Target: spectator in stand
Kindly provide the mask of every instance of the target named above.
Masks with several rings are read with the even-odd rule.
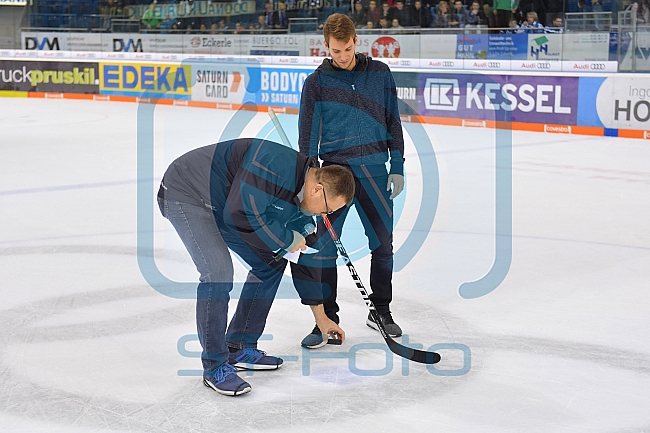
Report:
[[[578,6],[581,12],[591,13],[592,12],[603,12],[603,8],[604,0],[578,0]],[[593,19],[588,19],[589,22],[593,24],[596,30],[602,30],[602,19],[595,18]],[[586,27],[586,23],[582,24]]]
[[[434,27],[439,28],[448,28],[449,26],[450,16],[449,5],[446,0],[441,0],[438,5],[436,13],[434,17]]]
[[[460,28],[464,28],[466,23],[466,10],[462,0],[454,0],[454,8],[451,14],[450,18],[449,27]]]
[[[379,23],[379,28],[383,30],[391,28],[389,23],[385,17],[381,17]]]
[[[548,33],[564,33],[563,22],[562,17],[556,17],[553,21],[551,27],[546,27],[545,32]]]
[[[650,23],[650,8],[648,5],[646,0],[642,0],[639,2],[635,1],[629,5],[626,9],[628,11],[636,11],[637,19],[637,24],[645,24]]]
[[[373,23],[373,27],[377,27],[379,24],[379,20],[381,15],[381,11],[377,8],[377,4],[375,0],[371,0],[369,3],[369,8],[366,13],[367,15],[368,21],[372,21]]]
[[[249,31],[240,23],[242,22],[237,22],[235,25],[234,35],[235,34],[242,34],[249,33]]]
[[[109,29],[111,24],[111,19],[114,17],[123,16],[123,7],[121,3],[114,0],[107,0],[100,3],[99,8],[99,14],[103,15],[102,20],[102,28]]]
[[[389,3],[384,0],[384,2],[382,5],[382,10],[380,16],[381,19],[382,17],[386,19],[387,23],[391,23],[393,18],[393,10],[389,4]]]
[[[278,22],[277,19],[277,14],[273,9],[273,5],[274,4],[269,1],[268,1],[264,4],[265,8],[265,23],[268,29],[273,29]]]
[[[558,17],[562,18],[564,16],[566,5],[566,0],[547,0],[546,9],[546,23],[552,23],[554,19]]]
[[[211,26],[210,30],[210,34],[217,34],[218,32],[218,27],[217,23],[212,23]]]
[[[520,0],[519,3],[518,11],[522,17],[527,17],[528,12],[536,12],[538,15],[538,20],[543,26],[546,22],[541,19],[546,17],[546,7],[544,3],[547,0]]]
[[[223,18],[219,20],[218,29],[218,33],[221,34],[225,33],[229,29],[224,18]]]
[[[256,33],[265,33],[269,30],[269,26],[266,23],[266,16],[264,15],[259,15],[257,24],[254,25],[254,29]]]
[[[404,0],[397,0],[395,9],[393,12],[393,19],[398,19],[400,26],[412,26],[411,20],[412,22],[410,11],[409,9],[404,7]]]
[[[141,20],[143,25],[146,30],[159,30],[162,22],[161,18],[156,16],[155,9],[156,3],[153,1],[143,15]]]
[[[404,29],[403,28],[400,24],[399,20],[397,18],[393,18],[391,25],[391,29],[396,29],[396,30],[400,29]]]
[[[322,10],[324,6],[324,0],[309,0],[308,14],[310,17],[314,17],[318,19],[320,21],[322,13]]]
[[[495,26],[499,28],[505,28],[509,26],[509,22],[513,14],[517,12],[519,0],[493,0],[493,13],[495,17]]]
[[[536,12],[532,11],[527,13],[526,20],[521,27],[526,33],[544,33],[544,26],[538,22],[538,17]]]
[[[520,34],[525,32],[519,27],[517,19],[513,18],[511,18],[509,22],[509,25],[507,30],[502,30],[502,33],[509,34]]]
[[[277,5],[278,5],[278,9],[276,13],[277,15],[277,24],[273,27],[276,29],[288,29],[288,18],[286,9],[286,5],[284,1],[279,1]]]
[[[488,28],[492,28],[496,27],[496,17],[494,13],[493,9],[487,1],[483,4],[483,11],[485,16],[488,21]]]
[[[432,20],[431,11],[427,8],[423,8],[422,5],[421,0],[416,0],[414,3],[411,15],[412,19],[412,25],[422,28],[427,28],[431,26]]]
[[[481,8],[480,2],[478,0],[474,0],[470,5],[470,9],[467,13],[466,17],[467,21],[466,27],[487,26],[489,23],[484,11]]]
[[[351,19],[354,24],[356,29],[359,29],[366,25],[368,20],[367,16],[363,8],[363,5],[360,0],[355,0],[354,5],[354,9],[349,15]]]

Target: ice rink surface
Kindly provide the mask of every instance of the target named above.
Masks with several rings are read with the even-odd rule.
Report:
[[[366,308],[345,268],[339,268],[341,324],[349,337],[345,344],[303,353],[298,342],[313,328],[311,312],[298,301],[289,279],[284,282],[272,309],[260,348],[287,360],[281,370],[244,376],[254,391],[239,398],[224,397],[201,385],[193,300],[163,296],[144,280],[137,259],[138,104],[0,98],[0,432],[555,432],[650,432],[650,203],[650,145],[641,140],[516,132],[512,133],[512,259],[506,279],[491,293],[472,300],[459,297],[459,285],[482,278],[491,268],[495,255],[495,170],[509,170],[495,163],[495,134],[492,130],[425,126],[430,144],[406,142],[407,189],[396,202],[395,250],[401,268],[394,274],[393,314],[412,344],[437,345],[444,360],[434,368],[407,362],[387,352],[379,334],[365,326]],[[139,179],[151,188],[151,208],[156,186],[167,164],[186,150],[212,143],[233,131],[230,111],[158,106],[154,115],[154,179]],[[181,282],[196,281],[196,272],[168,222],[154,212],[155,264],[168,278]],[[369,261],[353,218],[342,235],[364,282],[369,286]],[[266,114],[259,114],[239,128],[245,136],[265,136],[279,141]],[[295,140],[297,116],[280,115],[289,136]],[[415,221],[423,209],[434,223],[424,229]],[[422,244],[420,248],[404,247],[413,231]],[[246,272],[240,265],[235,275],[242,281]]]

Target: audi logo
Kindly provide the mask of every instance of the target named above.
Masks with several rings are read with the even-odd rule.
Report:
[[[452,67],[454,66],[454,62],[450,61],[443,61],[442,64],[443,67]]]
[[[541,62],[537,64],[537,69],[551,69],[551,64],[547,62]]]
[[[489,68],[500,68],[500,62],[488,62],[488,64],[487,64]]]
[[[590,65],[590,69],[595,70],[605,70],[606,66],[604,63],[593,63],[591,64]]]

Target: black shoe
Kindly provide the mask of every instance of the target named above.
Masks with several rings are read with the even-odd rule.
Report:
[[[311,349],[316,349],[322,347],[327,344],[327,339],[323,337],[323,335],[317,324],[315,325],[311,333],[309,334],[302,340],[301,345],[303,347]]]
[[[390,312],[383,314],[378,314],[386,332],[389,336],[394,337],[398,337],[402,335],[402,331],[400,327],[395,323]],[[373,329],[379,331],[378,325],[374,320],[370,312],[366,321],[366,325]]]

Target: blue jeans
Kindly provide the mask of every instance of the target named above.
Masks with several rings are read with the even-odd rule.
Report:
[[[236,234],[219,227],[215,219],[212,209],[170,200],[159,199],[158,204],[163,216],[169,220],[187,249],[200,275],[197,291],[196,317],[198,336],[203,350],[201,357],[205,373],[209,373],[228,361],[229,348],[257,348],[257,342],[264,329],[267,317],[280,283],[287,261],[283,259],[273,261],[272,251],[260,250],[247,244]],[[233,265],[229,249],[241,257],[251,268],[241,293],[235,313],[226,330],[227,323],[229,294],[233,287]]]
[[[389,306],[392,299],[393,245],[393,201],[389,198],[392,191],[386,191],[386,186],[388,182],[388,172],[370,177],[357,177],[355,172],[355,196],[353,202],[364,228],[371,252],[370,277],[370,286],[372,293],[369,297],[375,306],[378,313],[383,314],[390,311]],[[304,263],[314,266],[322,266],[322,283],[324,311],[329,318],[339,324],[337,297],[337,273],[336,260],[338,255],[336,246],[321,218],[318,225],[317,232],[321,238],[314,246],[321,251]],[[343,225],[351,207],[343,207],[328,217],[337,235],[341,236]]]

